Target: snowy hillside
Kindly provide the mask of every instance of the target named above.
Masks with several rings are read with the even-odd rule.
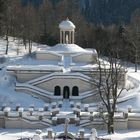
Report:
[[[0,72],[0,106],[4,105],[2,104],[10,105],[11,107],[15,107],[17,103],[24,107],[28,107],[32,104],[34,104],[36,106],[41,107],[44,103],[44,102],[29,95],[24,93],[19,93],[14,90],[14,85],[15,79],[6,74],[5,67],[5,66],[10,65],[16,63],[26,62],[27,61],[26,54],[28,54],[28,48],[27,46],[27,51],[21,41],[18,38],[18,40],[11,37],[9,39],[9,48],[8,55],[5,55],[6,41],[1,38],[0,39],[0,59],[4,59],[0,64],[1,71]],[[37,49],[37,44],[33,43],[33,51]],[[19,51],[17,56],[17,50]]]
[[[5,51],[6,41],[2,39],[0,39],[0,68],[0,108],[4,105],[11,106],[9,107],[15,108],[17,104],[20,104],[21,106],[26,108],[32,105],[33,105],[38,108],[44,106],[45,102],[30,95],[25,93],[16,92],[14,88],[15,84],[15,78],[11,76],[9,76],[6,72],[6,66],[14,64],[29,64],[27,65],[34,64],[43,64],[43,62],[41,61],[36,61],[36,62],[31,58],[28,55],[28,46],[26,50],[25,48],[21,41],[17,39],[15,40],[11,37],[10,36],[9,45],[9,51],[8,55],[5,55]],[[140,107],[140,66],[138,69],[138,73],[134,72],[134,67],[132,63],[128,68],[128,76],[129,82],[128,80],[126,88],[127,86],[128,91],[124,90],[122,94],[119,99],[118,108],[122,109],[126,109],[129,104],[133,107],[131,108],[135,108],[139,109]],[[130,130],[126,131],[117,131],[116,135],[108,136],[103,136],[109,138],[110,137],[114,140],[136,140],[140,139],[140,131]],[[21,136],[21,130],[0,129],[0,139],[5,140],[15,140]],[[31,136],[33,136],[34,132],[34,130],[22,130],[22,135]],[[33,51],[44,46],[33,43]],[[58,131],[64,128],[62,126],[56,129]],[[66,110],[66,105],[65,108]],[[99,134],[100,136],[100,131]]]

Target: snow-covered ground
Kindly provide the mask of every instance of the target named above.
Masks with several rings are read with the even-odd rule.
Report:
[[[0,52],[1,56],[0,57],[5,56],[6,60],[6,62],[2,64],[0,64],[0,68],[2,68],[2,70],[0,70],[0,105],[1,107],[4,103],[5,104],[14,108],[17,104],[19,104],[24,107],[28,107],[33,104],[37,107],[42,107],[46,103],[40,99],[37,99],[25,93],[20,93],[15,91],[14,89],[14,85],[15,79],[6,74],[5,70],[3,67],[7,65],[16,64],[20,63],[27,64],[29,65],[30,63],[35,64],[43,64],[44,62],[39,61],[34,62],[32,59],[25,56],[28,52],[28,48],[27,51],[19,40],[15,40],[11,37],[10,36],[9,51],[8,55],[5,55],[5,49],[6,43],[7,42],[2,39],[0,39]],[[134,72],[134,66],[133,64],[128,67],[128,72],[130,83],[129,81],[128,84],[129,91],[124,91],[120,99],[121,102],[118,104],[118,108],[127,108],[128,105],[130,105],[134,108],[140,108],[140,67],[138,68],[138,72]],[[17,140],[15,139],[20,138],[23,136],[27,136],[31,137],[35,134],[35,130],[19,129],[0,129],[0,140]],[[140,140],[140,130],[121,130],[116,132],[114,135],[109,135],[108,137],[105,132],[101,131],[98,132],[99,136],[110,138],[113,140]],[[63,130],[63,126],[61,124],[61,126],[53,128],[53,129],[57,131],[61,131]],[[37,44],[33,43],[33,50],[37,50],[37,47],[41,48],[41,44],[40,46]],[[69,127],[70,131],[76,131],[74,127]],[[17,54],[17,49],[19,52],[18,56]],[[43,134],[45,134],[45,130],[43,130]],[[131,81],[134,81],[132,85]],[[47,46],[42,46],[45,47]]]
[[[30,130],[32,129],[0,129],[0,140],[16,140],[23,137],[33,137],[35,133],[35,130],[34,129]],[[100,137],[101,138],[110,138],[112,140],[140,140],[140,130],[136,130],[134,129],[132,130],[124,130],[116,131],[115,134],[111,135],[107,135],[106,132],[102,131],[99,131],[98,134]],[[43,130],[42,135],[45,135],[47,131]],[[62,126],[58,128],[61,130],[63,130],[62,128],[64,127]],[[74,130],[76,129],[71,128]]]
[[[112,140],[140,140],[140,130],[130,129],[132,130],[120,130],[115,132],[115,134],[111,135],[106,134],[106,131],[105,133],[102,131],[99,132],[100,137],[105,138],[110,138]]]
[[[44,102],[29,95],[24,93],[19,93],[14,90],[15,79],[6,74],[6,72],[5,68],[3,68],[4,66],[14,64],[12,63],[18,62],[16,63],[27,62],[25,61],[31,62],[23,55],[26,55],[28,52],[28,48],[26,51],[25,48],[22,44],[20,40],[15,39],[11,37],[9,37],[9,48],[8,55],[5,55],[6,41],[1,38],[0,39],[0,57],[5,57],[6,61],[5,63],[1,63],[0,66],[2,69],[0,72],[0,106],[2,106],[4,104],[8,105],[14,108],[17,105],[15,104],[19,104],[24,107],[28,107],[32,104],[33,104],[38,107],[43,106],[44,104]],[[33,51],[37,49],[37,44],[33,43]],[[19,48],[19,53],[17,56],[17,48]]]

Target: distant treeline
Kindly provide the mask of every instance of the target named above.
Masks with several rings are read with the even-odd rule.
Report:
[[[131,15],[130,22],[126,25],[122,22],[118,24],[103,25],[102,23],[98,24],[94,24],[93,22],[89,22],[81,13],[81,8],[79,5],[80,0],[58,0],[54,4],[52,0],[25,0],[0,0],[0,33],[1,37],[3,37],[7,40],[7,44],[6,48],[8,48],[8,36],[18,37],[21,38],[26,47],[28,44],[31,52],[32,45],[32,41],[44,44],[53,45],[59,42],[59,30],[58,26],[60,22],[68,17],[76,26],[75,39],[77,44],[84,48],[95,48],[99,52],[104,55],[109,55],[107,50],[113,46],[114,50],[119,46],[119,55],[121,59],[135,61],[139,62],[140,38],[139,36],[140,32],[140,13],[138,8]]]
[[[82,14],[86,19],[87,20],[95,24],[99,24],[100,23],[108,25],[113,23],[120,24],[120,22],[128,23],[130,22],[131,14],[138,8],[140,8],[140,0],[77,0],[78,5],[77,5],[80,10]],[[28,5],[29,2],[33,4],[35,7],[39,7],[43,2],[43,0],[21,0],[22,5],[24,6]],[[53,5],[54,7],[60,4],[64,0],[49,0]],[[69,0],[72,1],[74,0]],[[73,4],[75,4],[74,2]]]

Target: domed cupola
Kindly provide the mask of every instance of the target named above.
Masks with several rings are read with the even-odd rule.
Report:
[[[60,43],[67,44],[74,44],[74,40],[75,26],[68,18],[67,19],[63,21],[59,24],[60,32]]]

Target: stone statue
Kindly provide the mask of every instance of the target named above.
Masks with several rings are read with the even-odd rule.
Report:
[[[90,140],[97,140],[97,132],[95,128],[92,128],[91,133],[91,135]]]
[[[70,119],[69,118],[65,118],[65,123],[64,130],[65,136],[67,136],[68,130],[68,125],[70,121]]]

